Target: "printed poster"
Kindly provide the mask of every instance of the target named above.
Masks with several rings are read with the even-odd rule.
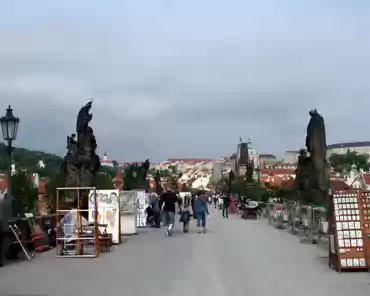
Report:
[[[147,216],[146,209],[149,205],[149,194],[144,191],[137,191],[137,206],[136,223],[137,227],[146,227],[147,225]]]
[[[120,226],[119,203],[119,190],[96,190],[97,198],[98,220],[98,224],[104,224],[108,227],[100,227],[100,231],[103,232],[106,228],[106,232],[112,234],[112,242],[116,244],[120,243]],[[91,190],[89,196],[89,222],[94,222],[94,192],[95,191]]]

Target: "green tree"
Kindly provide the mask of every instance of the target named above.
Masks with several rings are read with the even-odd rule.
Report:
[[[113,183],[112,180],[113,179],[110,173],[108,173],[100,172],[96,174],[95,179],[95,185],[97,189],[114,189]]]
[[[171,175],[173,176],[170,176],[168,181],[169,185],[172,190],[177,190],[178,188],[178,180],[177,176]]]
[[[61,165],[63,161],[63,158],[56,155],[51,154],[38,151],[34,151],[22,148],[14,148],[13,153],[13,160],[17,168],[24,169],[30,172],[35,173],[39,173],[41,177],[48,177],[55,176],[59,172]],[[8,156],[6,145],[0,142],[0,170],[4,172],[8,170],[10,164],[10,160]],[[40,159],[45,164],[45,168],[40,168],[39,163]]]
[[[136,165],[132,165],[125,168],[123,173],[124,185],[124,189],[126,190],[130,190],[139,188],[140,184],[140,179],[139,181],[140,175],[140,166]]]
[[[33,183],[30,175],[24,170],[18,170],[11,178],[11,186],[13,198],[13,214],[16,216],[21,216],[25,213],[30,212],[35,213],[35,209],[38,196],[38,188],[35,187]]]
[[[174,165],[172,165],[168,167],[169,170],[171,174],[176,175],[178,174],[178,166]]]
[[[349,151],[348,149],[347,153],[343,154],[338,154],[334,153],[330,155],[329,160],[330,165],[333,167],[334,171],[341,173],[346,172],[344,171],[349,171],[354,164],[358,170],[359,169],[369,170],[370,166],[369,161],[369,155],[367,154],[359,154],[358,152],[354,151]]]
[[[116,176],[118,169],[122,169],[118,167],[111,167],[101,166],[97,174],[101,174],[108,175],[110,176],[111,180]]]
[[[54,213],[56,212],[57,194],[57,188],[61,188],[65,187],[65,177],[64,173],[60,172],[52,178],[47,181],[46,188],[46,196],[45,201],[47,206],[50,213]],[[59,199],[61,203],[64,201],[64,196],[65,192],[61,190],[59,190]]]

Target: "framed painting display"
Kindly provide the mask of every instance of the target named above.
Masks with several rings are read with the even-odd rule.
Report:
[[[330,207],[329,211],[330,215],[329,220],[329,266],[334,267],[339,271],[353,269],[368,269],[370,263],[368,259],[367,252],[369,249],[367,245],[367,233],[370,233],[370,222],[366,224],[364,206],[366,198],[364,192],[360,190],[347,190],[345,191],[334,191],[332,195]],[[366,225],[369,227],[369,231],[366,230]],[[370,202],[370,191],[369,193],[369,204]],[[370,219],[370,211],[368,217]]]

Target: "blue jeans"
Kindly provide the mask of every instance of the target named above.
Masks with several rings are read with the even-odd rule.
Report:
[[[196,213],[197,225],[197,227],[201,227],[201,225],[204,229],[206,226],[206,213]]]
[[[164,211],[163,214],[164,225],[167,226],[171,225],[170,224],[174,225],[175,221],[175,214],[174,212]]]

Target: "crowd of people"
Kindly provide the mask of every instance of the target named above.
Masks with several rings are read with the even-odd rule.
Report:
[[[166,232],[168,236],[172,236],[172,231],[175,224],[176,213],[179,212],[179,220],[183,225],[183,232],[185,233],[189,232],[189,225],[192,219],[196,220],[196,224],[198,233],[207,233],[207,216],[209,215],[208,204],[208,198],[202,191],[198,191],[196,194],[186,195],[182,198],[175,192],[171,190],[168,190],[159,197],[152,195],[147,209],[148,219],[148,224],[154,227],[161,228],[161,221],[167,227]]]
[[[222,213],[223,218],[229,218],[229,211],[235,208],[234,202],[227,193],[214,194],[213,196],[206,196],[203,191],[199,191],[195,194],[187,194],[181,198],[176,192],[169,190],[160,196],[152,195],[147,209],[148,219],[148,224],[152,227],[160,228],[162,223],[166,226],[166,234],[171,237],[176,218],[176,214],[179,213],[179,220],[183,225],[183,233],[189,233],[189,225],[192,220],[196,220],[197,233],[207,233],[207,218],[209,215],[209,206],[214,205],[214,208],[219,209]]]

